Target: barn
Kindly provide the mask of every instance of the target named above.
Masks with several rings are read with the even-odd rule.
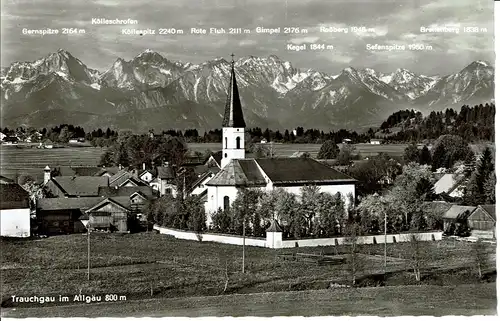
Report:
[[[496,237],[496,230],[495,232],[496,220],[495,205],[494,204],[490,205],[479,205],[470,215],[467,219],[468,225],[471,230],[471,236],[480,238],[495,239]]]
[[[29,193],[18,184],[11,180],[0,175],[0,226],[1,236],[16,237],[29,237],[31,229],[30,218]]]

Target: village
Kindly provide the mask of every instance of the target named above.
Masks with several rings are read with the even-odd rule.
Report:
[[[400,158],[381,153],[372,157],[361,157],[355,153],[355,146],[350,138],[343,138],[340,147],[332,140],[324,141],[315,159],[307,152],[296,151],[291,157],[275,156],[272,143],[262,136],[252,143],[253,158],[247,152],[246,124],[239,96],[234,68],[232,68],[227,102],[223,114],[220,150],[203,154],[191,152],[180,138],[152,132],[140,135],[117,136],[116,144],[103,153],[100,166],[63,166],[48,163],[38,171],[42,180],[24,177],[22,181],[1,176],[1,206],[0,210],[2,245],[15,260],[3,257],[2,261],[17,267],[27,263],[15,254],[17,244],[29,253],[30,243],[18,243],[20,239],[46,241],[65,256],[53,258],[57,267],[72,266],[75,279],[87,278],[87,289],[101,293],[111,288],[109,283],[101,287],[95,283],[103,281],[100,269],[116,265],[119,270],[129,265],[140,270],[140,264],[151,265],[174,264],[174,270],[180,266],[206,264],[222,273],[222,285],[208,291],[207,295],[236,293],[246,285],[232,284],[231,274],[241,273],[247,278],[257,277],[265,269],[262,264],[295,264],[338,272],[304,281],[305,275],[289,274],[286,284],[272,285],[281,290],[317,289],[317,282],[329,284],[327,288],[390,285],[389,275],[408,274],[416,281],[397,281],[398,285],[420,284],[430,277],[438,278],[442,284],[449,284],[448,272],[455,268],[452,279],[462,285],[473,274],[479,283],[489,283],[496,274],[494,252],[496,233],[494,157],[488,146],[474,153],[457,135],[442,135],[432,146],[409,144]],[[178,295],[159,280],[153,282],[150,270],[136,292],[123,283],[117,287],[132,297],[144,298],[150,290],[150,297]],[[38,149],[54,149],[59,147],[49,139],[41,140],[42,134],[36,132],[24,137],[2,135],[3,148],[15,148],[20,143],[31,143]],[[214,257],[189,259],[173,251],[168,241],[180,248],[207,246],[220,258],[214,263]],[[50,288],[68,293],[83,286],[72,282],[67,288]],[[84,137],[68,137],[68,144],[87,144]],[[3,297],[3,306],[16,307],[19,302]],[[25,288],[24,295],[37,294],[43,287]],[[122,260],[128,247],[135,253],[128,263]],[[366,144],[381,145],[383,138],[371,138]],[[146,262],[140,252],[156,251]],[[22,284],[5,280],[10,290]],[[111,256],[104,250],[107,246],[118,249]],[[76,249],[79,257],[67,257],[67,252]],[[178,285],[186,295],[199,294]],[[257,252],[257,247],[280,252]],[[120,271],[121,278],[127,280],[128,271]],[[443,269],[442,260],[448,260],[447,269]],[[63,287],[64,282],[60,279],[56,283]],[[249,285],[255,291],[263,290]],[[100,256],[91,253],[102,251]]]

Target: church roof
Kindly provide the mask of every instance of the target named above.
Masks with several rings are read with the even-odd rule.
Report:
[[[205,185],[214,186],[266,186],[266,180],[260,169],[267,175],[274,185],[278,186],[282,185],[307,184],[327,184],[354,183],[356,180],[338,171],[310,158],[270,158],[268,159],[234,159],[229,163],[213,178]]]
[[[225,107],[223,122],[222,127],[235,127],[242,128],[246,127],[243,115],[237,83],[234,68],[234,60],[231,67],[231,77],[229,86],[227,99]]]
[[[349,182],[352,183],[357,181],[351,177],[321,163],[311,158],[270,158],[268,159],[256,159],[255,161],[262,169],[270,179],[274,185],[297,184],[333,183]]]
[[[233,159],[216,175],[205,185],[214,186],[266,186],[265,178],[263,177],[254,160],[248,159]]]

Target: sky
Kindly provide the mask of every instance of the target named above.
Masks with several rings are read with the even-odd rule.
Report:
[[[1,66],[5,67],[16,61],[33,61],[59,49],[67,50],[89,67],[106,71],[118,57],[129,60],[147,49],[154,50],[171,60],[198,64],[219,57],[230,60],[233,52],[236,59],[249,55],[263,57],[275,55],[299,68],[309,68],[335,75],[345,67],[372,68],[380,72],[392,72],[399,68],[405,68],[420,74],[433,75],[446,75],[460,70],[474,60],[483,60],[494,64],[493,1],[489,0],[167,0],[1,0]],[[136,20],[138,24],[118,25],[99,25],[90,23],[93,18]],[[459,27],[460,32],[421,32],[420,27],[445,27]],[[59,34],[35,35],[23,34],[23,30],[41,30],[47,28],[59,30]],[[122,33],[122,29],[155,30],[155,34],[132,35]],[[256,33],[257,27],[268,28],[281,28],[279,34]],[[182,30],[184,34],[158,34],[164,28]],[[228,34],[230,28],[250,29],[250,33]],[[227,34],[209,34],[209,28],[224,28]],[[392,46],[398,50],[373,50],[373,45]],[[342,30],[347,27],[348,32],[320,32],[321,27]],[[208,34],[191,34],[191,28],[205,28]],[[477,27],[478,32],[464,32],[464,27]],[[77,33],[61,34],[64,28],[71,28]],[[296,51],[294,46],[306,45],[306,50]],[[292,33],[285,34],[285,27],[292,27]],[[316,45],[317,50],[312,50],[311,45]]]

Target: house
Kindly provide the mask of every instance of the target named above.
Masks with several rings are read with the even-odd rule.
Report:
[[[219,172],[221,170],[217,167],[209,167],[204,172],[199,175],[197,180],[194,182],[188,190],[189,195],[199,195],[207,191],[207,182]]]
[[[222,155],[222,151],[217,151],[219,152],[213,153],[211,154],[207,160],[204,165],[208,167],[216,167],[220,168],[221,166]]]
[[[49,139],[44,140],[41,144],[40,147],[41,148],[45,148],[50,149],[54,148],[54,143]]]
[[[267,142],[267,140],[265,139],[263,139],[259,142],[262,144],[266,144]]]
[[[207,188],[206,195],[200,194],[205,200],[205,210],[207,214],[207,225],[210,226],[211,221],[210,214],[216,211],[220,208],[227,209],[235,199],[240,189],[252,188],[269,191],[279,187],[299,196],[302,186],[314,185],[319,187],[320,191],[334,194],[339,193],[348,201],[348,193],[355,197],[355,184],[356,180],[311,158],[286,158],[254,159],[246,158],[244,134],[246,125],[243,115],[235,74],[233,61],[231,68],[231,76],[222,125],[223,140],[221,166],[221,170],[205,184]]]
[[[18,184],[11,180],[0,175],[0,235],[8,237],[29,237],[31,231],[29,197],[29,193]]]
[[[445,195],[450,197],[457,198],[463,197],[466,180],[465,175],[461,174],[444,174],[434,185],[434,190],[437,195],[441,194],[445,194]]]
[[[14,145],[18,144],[19,140],[17,137],[12,136],[8,136],[3,138],[2,143],[6,145]]]
[[[449,234],[453,234],[455,230],[461,226],[467,225],[467,219],[472,212],[477,208],[473,206],[452,205],[443,215],[443,228],[444,232]]]
[[[370,144],[377,145],[382,144],[383,140],[381,139],[370,139]]]
[[[104,186],[109,186],[109,178],[105,176],[101,177],[85,176],[59,176],[51,178],[49,173],[44,179],[45,186],[50,193],[56,197],[89,197],[98,196],[99,187]]]
[[[342,140],[342,144],[352,144],[352,140],[347,138],[343,139]]]
[[[155,173],[151,170],[145,170],[137,177],[143,181],[147,183],[150,183],[153,179],[155,177]]]
[[[4,134],[5,133],[0,132],[0,141],[1,141],[6,137],[8,136]]]
[[[294,152],[290,157],[295,158],[299,157],[303,157],[309,154],[308,152],[298,151]]]
[[[55,167],[51,170],[51,177],[60,176],[105,176],[110,177],[118,172],[118,167],[111,167],[105,168],[107,167],[87,166],[79,166],[75,167],[71,166],[61,166]]]
[[[175,197],[177,193],[177,187],[175,179],[176,176],[172,166],[171,167],[167,161],[164,166],[158,166],[156,169],[157,173],[157,177],[152,180],[149,185],[155,190],[158,191],[161,196],[168,194],[170,194]]]
[[[50,198],[40,199],[37,204],[37,220],[39,227],[39,232],[45,234],[61,234],[80,233],[85,232],[87,228],[123,232],[127,232],[127,221],[131,211],[129,201],[129,197],[115,197],[111,198],[93,197],[69,198]]]
[[[118,171],[115,175],[109,177],[109,186],[116,186],[120,187],[127,186],[147,186],[147,183],[143,182],[142,180],[138,178],[138,174],[136,175],[124,169]]]
[[[496,220],[495,205],[493,204],[491,205],[480,205],[471,213],[467,219],[468,225],[471,230],[471,236],[481,238],[496,239]]]

